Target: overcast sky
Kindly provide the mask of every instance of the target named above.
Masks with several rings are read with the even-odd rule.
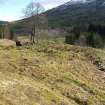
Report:
[[[22,13],[22,9],[26,7],[28,3],[29,3],[33,0],[0,0],[1,1],[0,4],[0,20],[8,21],[12,21],[16,20],[21,19],[23,14]],[[41,3],[44,7],[46,10],[50,9],[57,6],[69,1],[71,0],[35,0]]]

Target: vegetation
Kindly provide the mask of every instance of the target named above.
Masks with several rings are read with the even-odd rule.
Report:
[[[40,14],[44,12],[44,8],[40,3],[36,2],[31,2],[31,4],[30,2],[24,11],[26,18],[31,18],[31,20],[28,24],[26,21],[25,25],[26,24],[25,26],[29,29],[27,30],[30,30],[31,37],[30,41],[33,43],[35,43],[35,39],[36,39],[38,43],[39,34],[39,31],[40,29],[44,29],[46,24],[47,24],[46,21],[44,14]],[[43,25],[43,28],[42,27]]]
[[[105,26],[100,24],[90,24],[87,29],[86,31],[86,28],[84,32],[80,26],[77,26],[79,27],[75,29],[75,27],[69,32],[68,30],[69,36],[68,34],[65,38],[65,42],[68,44],[76,44],[81,45],[81,42],[83,46],[88,46],[96,48],[104,48],[105,44]]]
[[[0,40],[0,105],[105,105],[105,50],[97,48],[104,48],[105,44],[105,25],[104,27],[105,22],[103,18],[105,17],[103,13],[105,9],[101,4],[102,4],[104,0],[87,0],[92,2],[84,3],[78,3],[71,5],[72,4],[67,5],[63,5],[58,8],[53,9],[46,12],[46,13],[42,13],[42,6],[38,3],[31,3],[27,6],[25,10],[25,14],[27,18],[14,22],[9,23],[9,30],[7,29],[10,33],[9,38],[7,37],[9,34],[4,33],[4,28],[3,26],[4,22],[0,21],[1,26],[0,27],[0,33],[0,38],[6,38],[14,39],[14,33],[16,33],[16,43],[13,41],[5,39]],[[59,28],[58,30],[63,28],[62,32],[66,33],[67,36],[60,37],[58,36],[50,37],[46,35],[46,37],[39,37],[39,33],[44,30],[40,29],[47,29],[47,21],[45,17],[47,13],[50,28],[49,31],[53,28]],[[31,35],[31,41],[29,38],[26,34]],[[34,44],[36,38],[39,43]],[[81,47],[76,45],[87,46],[85,47]],[[21,37],[17,36],[21,33]],[[57,30],[54,30],[56,34]],[[93,46],[95,48],[89,48]],[[24,37],[23,32],[25,35]]]
[[[56,38],[56,42],[53,40],[40,40],[38,44],[36,45],[25,45],[19,48],[9,48],[7,49],[3,47],[0,47],[0,91],[0,104],[3,105],[19,105],[23,104],[28,105],[44,105],[42,104],[49,105],[82,105],[104,105],[105,101],[105,96],[104,71],[100,71],[95,63],[99,59],[104,66],[105,62],[105,51],[96,49],[88,48],[84,48],[76,46],[66,45],[61,41],[58,42]]]
[[[61,27],[62,28],[67,27],[71,27],[73,25],[80,25],[84,26],[89,24],[92,23],[96,23],[105,24],[105,11],[104,0],[86,0],[91,2],[86,3],[88,2],[84,3],[78,2],[73,4],[71,1],[66,4],[59,6],[59,8],[54,9],[50,10],[47,12],[49,23],[50,26],[55,27],[59,27],[57,28]]]

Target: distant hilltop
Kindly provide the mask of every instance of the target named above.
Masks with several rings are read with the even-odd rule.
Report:
[[[56,27],[68,27],[73,25],[82,24],[96,23],[105,24],[105,0],[79,0],[78,2],[75,0],[75,1],[73,0],[71,3],[71,1],[66,3],[62,5],[57,7],[57,8],[52,9],[46,12],[48,17],[49,23],[51,26]]]
[[[6,24],[10,23],[7,21],[0,21],[0,25]]]

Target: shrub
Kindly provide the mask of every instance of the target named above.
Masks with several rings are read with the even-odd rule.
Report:
[[[86,40],[87,46],[90,46],[96,48],[103,48],[104,47],[104,43],[102,37],[98,34],[94,34],[90,33],[92,34],[87,35]]]
[[[75,41],[79,39],[80,35],[76,34],[78,35],[67,35],[65,38],[65,43],[70,44],[75,44]]]
[[[100,34],[91,32],[92,33],[90,33],[83,35],[69,35],[65,37],[65,43],[74,45],[75,43],[76,45],[76,41],[78,45],[86,46],[84,45],[96,48],[103,48],[105,43],[104,42],[104,36],[103,38]],[[84,38],[81,38],[82,37]],[[81,45],[81,43],[82,43],[82,44]]]

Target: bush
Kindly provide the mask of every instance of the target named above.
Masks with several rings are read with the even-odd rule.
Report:
[[[91,46],[94,47],[94,38],[93,34],[89,34],[88,36],[87,34],[86,41],[87,46]]]
[[[105,43],[104,42],[104,38],[100,35],[96,33],[89,33],[84,35],[83,35],[86,40],[84,40],[86,42],[85,45],[96,48],[103,48]],[[79,46],[80,44],[81,46],[80,41],[82,44],[83,40],[81,40],[80,39],[81,35],[69,35],[65,37],[65,43],[74,45],[77,41]],[[83,45],[84,47],[84,42]]]
[[[69,35],[65,37],[65,43],[70,44],[75,44],[75,41],[79,39],[79,35],[78,34],[76,35]]]
[[[90,33],[86,38],[87,43],[86,41],[88,47],[89,46],[96,48],[103,48],[104,47],[104,43],[102,37],[98,34],[94,34]]]

